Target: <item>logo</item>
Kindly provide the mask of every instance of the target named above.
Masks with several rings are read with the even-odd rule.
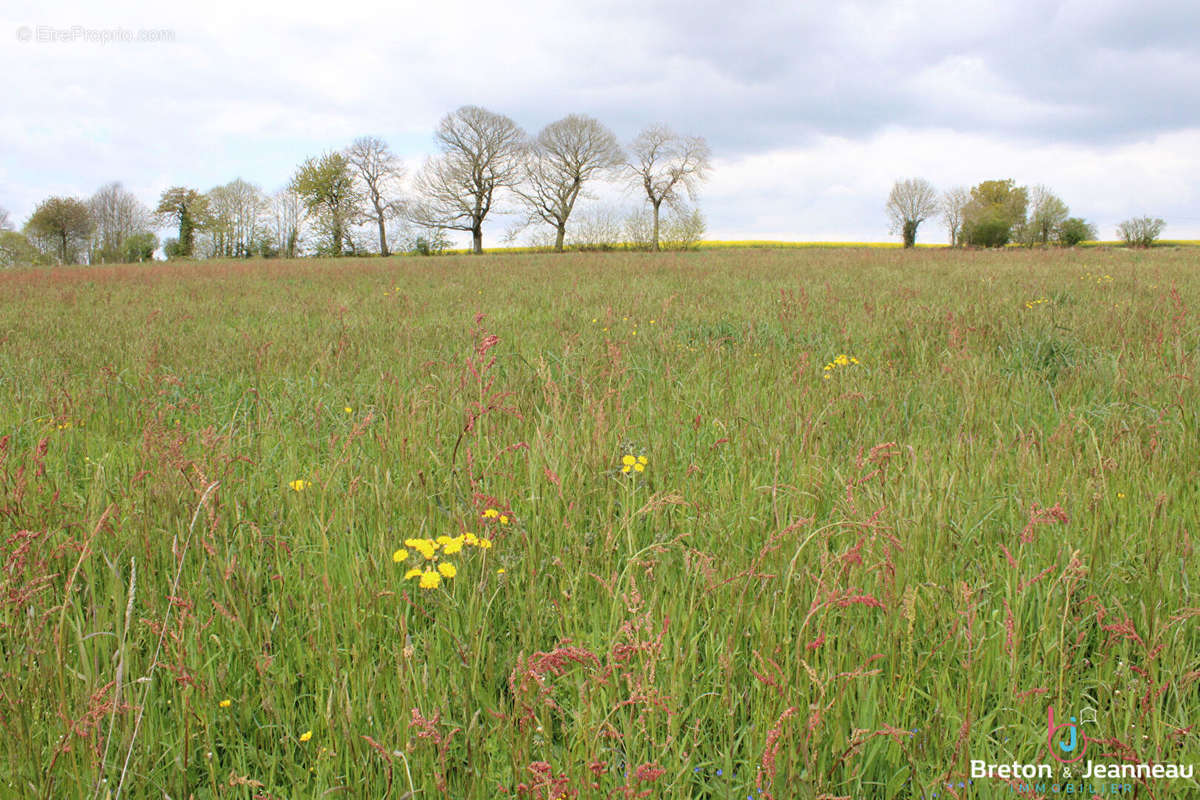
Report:
[[[1048,708],[1048,727],[1047,746],[1052,756],[1061,763],[1074,763],[1083,759],[1086,753],[1088,737],[1080,733],[1075,716],[1069,717],[1070,721],[1059,725],[1055,724],[1054,710],[1052,706]],[[1068,731],[1068,738],[1064,740],[1059,738],[1061,733],[1064,729]]]

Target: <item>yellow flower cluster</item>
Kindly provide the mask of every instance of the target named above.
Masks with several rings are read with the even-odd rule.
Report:
[[[851,365],[857,365],[861,363],[856,357],[845,355],[847,354],[840,354],[824,366],[824,373],[823,378],[830,379],[834,369],[847,367]]]
[[[440,560],[443,556],[457,555],[466,546],[473,546],[484,550],[492,547],[491,540],[468,532],[454,537],[442,535],[435,539],[421,538],[411,538],[404,541],[405,548],[396,550],[392,555],[393,563],[403,564],[409,561],[410,557],[409,549],[413,550],[420,559],[417,566],[409,567],[404,576],[404,580],[417,579],[421,589],[437,589],[443,580],[456,577],[457,569],[453,563]]]
[[[622,473],[628,474],[632,472],[643,472],[648,464],[648,459],[644,456],[635,456],[631,454],[625,454],[622,459],[622,465],[621,469]]]
[[[298,479],[290,482],[288,485],[293,491],[298,492],[303,491],[311,486],[311,481]]]
[[[1024,305],[1027,310],[1031,310],[1037,306],[1043,304],[1049,303],[1050,301],[1044,298],[1041,298],[1026,302]]]
[[[510,523],[510,519],[508,515],[504,514],[493,508],[487,508],[482,515],[485,521],[490,520],[494,520],[503,525],[507,525]]]
[[[1098,284],[1102,285],[1106,284],[1110,284],[1114,282],[1113,276],[1106,274],[1101,275],[1088,272],[1081,276],[1080,275],[1081,280],[1093,280]]]

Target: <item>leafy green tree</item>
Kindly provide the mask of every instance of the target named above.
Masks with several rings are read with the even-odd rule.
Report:
[[[77,263],[94,229],[94,224],[87,203],[76,198],[55,196],[42,202],[26,224],[25,231],[44,251],[53,253],[61,264]]]
[[[207,217],[208,201],[204,195],[190,188],[178,186],[170,188],[163,192],[156,213],[164,224],[178,224],[178,236],[173,247],[166,254],[171,258],[184,258],[193,256],[195,241],[195,233],[203,224]]]
[[[153,260],[153,255],[158,246],[158,237],[150,232],[139,232],[126,237],[123,243],[122,260],[126,263],[139,263]]]
[[[301,199],[308,212],[315,215],[327,238],[327,243],[320,249],[323,254],[338,256],[343,253],[348,242],[350,226],[360,219],[363,198],[357,188],[350,162],[344,153],[330,152],[318,158],[310,158],[298,169],[289,186]]]
[[[964,210],[963,235],[965,244],[981,247],[1002,247],[1011,240],[1014,229],[1024,224],[1028,202],[1028,190],[1024,187],[1017,187],[1012,179],[984,181],[971,189],[971,199]]]
[[[1073,247],[1084,241],[1094,241],[1098,235],[1095,226],[1078,217],[1069,217],[1062,222],[1057,232],[1057,240],[1063,247]]]
[[[1151,218],[1147,216],[1143,216],[1129,219],[1123,222],[1118,226],[1117,235],[1124,241],[1127,246],[1143,248],[1151,247],[1160,235],[1166,223],[1160,218]]]
[[[0,230],[0,268],[4,268],[40,264],[45,263],[45,258],[24,234],[8,230]]]

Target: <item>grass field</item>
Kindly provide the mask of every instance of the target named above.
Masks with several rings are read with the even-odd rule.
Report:
[[[652,255],[631,253],[188,264],[24,271],[0,275],[0,798],[266,798],[971,798],[1052,796],[999,778],[971,779],[970,762],[1049,764],[1047,715],[1077,716],[1089,760],[1200,762],[1200,572],[1199,261],[1193,249],[960,252],[946,250],[750,249]],[[1185,778],[1122,781],[1131,797],[1200,797],[1200,782]]]

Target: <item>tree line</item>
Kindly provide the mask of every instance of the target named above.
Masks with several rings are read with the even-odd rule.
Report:
[[[914,247],[919,226],[927,220],[939,217],[944,221],[951,247],[1002,247],[1012,242],[1031,247],[1055,245],[1069,247],[1097,238],[1097,228],[1080,217],[1071,217],[1068,205],[1046,186],[1018,187],[1012,179],[984,181],[970,189],[954,188],[939,195],[931,183],[921,177],[895,181],[885,205],[892,232],[901,236],[904,247]],[[1120,223],[1117,236],[1128,246],[1149,247],[1159,236],[1166,223],[1159,218],[1136,217]]]
[[[696,241],[703,232],[703,218],[693,204],[711,166],[711,152],[703,137],[679,135],[662,123],[645,128],[624,148],[606,126],[592,117],[574,113],[549,124],[532,138],[510,117],[475,106],[463,106],[442,118],[433,134],[438,153],[426,160],[407,185],[407,167],[382,138],[361,136],[348,146],[305,159],[284,187],[271,194],[240,178],[204,192],[185,186],[168,187],[151,210],[118,182],[107,184],[88,199],[52,196],[41,202],[18,234],[0,209],[0,263],[113,263],[151,260],[160,245],[155,229],[168,228],[175,234],[160,243],[167,258],[227,258],[361,255],[370,252],[391,255],[397,230],[403,234],[405,250],[430,254],[448,248],[450,231],[470,234],[472,253],[482,253],[485,222],[498,212],[517,216],[508,238],[531,228],[559,252],[568,244],[568,226],[590,187],[601,182],[623,183],[644,198],[644,210],[626,218],[621,232],[655,250],[662,246],[664,229],[678,240]]]

